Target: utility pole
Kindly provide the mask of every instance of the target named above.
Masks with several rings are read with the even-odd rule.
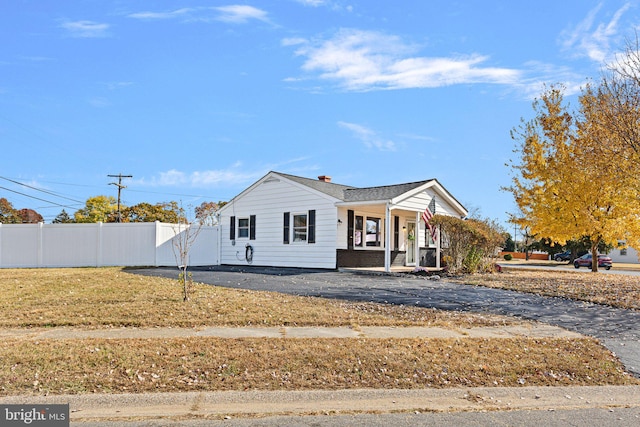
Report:
[[[122,175],[121,173],[117,175],[108,175],[108,177],[115,177],[119,178],[117,183],[113,182],[109,184],[111,185],[115,185],[118,187],[117,208],[117,222],[120,223],[121,221],[120,200],[121,202],[121,190],[127,187],[123,185],[122,184],[122,178],[132,178],[132,175]]]

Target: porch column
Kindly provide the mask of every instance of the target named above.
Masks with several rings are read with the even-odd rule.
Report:
[[[391,242],[391,210],[390,205],[387,201],[385,212],[385,239],[384,246],[385,244],[384,253],[384,264],[385,272],[390,272],[391,262],[390,252]]]
[[[435,243],[436,243],[436,268],[439,269],[441,268],[440,263],[441,242],[440,228],[436,226],[436,235],[437,239]]]
[[[414,252],[414,257],[416,268],[420,266],[420,242],[419,235],[420,237],[421,217],[421,213],[416,211],[416,224]],[[426,226],[425,228],[425,234],[426,232]]]

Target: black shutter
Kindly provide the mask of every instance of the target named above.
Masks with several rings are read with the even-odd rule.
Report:
[[[283,228],[283,243],[285,244],[289,244],[290,228],[290,213],[285,211],[284,215]]]
[[[235,220],[235,216],[231,216],[230,219],[230,240],[235,240],[235,225],[236,221]]]
[[[348,245],[348,249],[353,249],[354,247],[354,211],[352,210],[348,210],[347,231],[348,234],[347,239]]]
[[[309,210],[308,213],[308,243],[315,243],[316,237],[315,231],[316,215],[316,211],[314,210]]]
[[[249,232],[249,236],[250,240],[255,240],[256,236],[255,237],[256,227],[256,215],[251,215],[250,218]]]
[[[394,216],[394,247],[397,251],[399,248],[399,228],[400,220],[399,216]]]

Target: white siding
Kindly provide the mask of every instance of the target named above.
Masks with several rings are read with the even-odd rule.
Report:
[[[461,215],[455,207],[446,202],[445,198],[440,195],[432,188],[428,188],[396,204],[395,207],[402,209],[415,211],[419,213],[419,220],[417,224],[418,231],[417,240],[420,246],[424,248],[426,228],[424,221],[421,220],[421,215],[427,205],[428,207],[435,196],[435,210],[434,214],[456,216]]]
[[[444,198],[438,195],[432,188],[429,188],[411,197],[400,202],[396,206],[397,208],[422,212],[424,211],[426,206],[430,204],[435,196],[436,208],[434,214],[451,215],[459,215],[455,208],[447,203]]]
[[[336,268],[336,231],[338,227],[335,203],[330,197],[282,178],[259,182],[225,206],[221,212],[221,264],[313,268]],[[316,210],[316,243],[283,243],[283,216],[285,212],[296,213],[305,213],[310,210]],[[237,229],[235,244],[230,238],[230,217],[249,218],[251,214],[256,216],[256,239],[238,238]],[[250,264],[245,258],[245,248],[248,243],[253,247],[253,258]],[[341,226],[346,228],[346,219]]]
[[[637,250],[631,247],[629,247],[625,250],[618,248],[614,249],[607,255],[612,258],[613,263],[625,263],[636,264],[640,263],[639,259],[639,255]]]
[[[338,249],[347,249],[348,245],[348,208],[339,208],[337,211],[338,218],[340,222],[338,222],[337,230],[336,247]]]

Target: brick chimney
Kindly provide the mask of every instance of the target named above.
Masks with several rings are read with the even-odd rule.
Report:
[[[318,176],[318,180],[329,183],[330,181],[331,183],[331,177],[326,175],[320,175],[322,176]]]

